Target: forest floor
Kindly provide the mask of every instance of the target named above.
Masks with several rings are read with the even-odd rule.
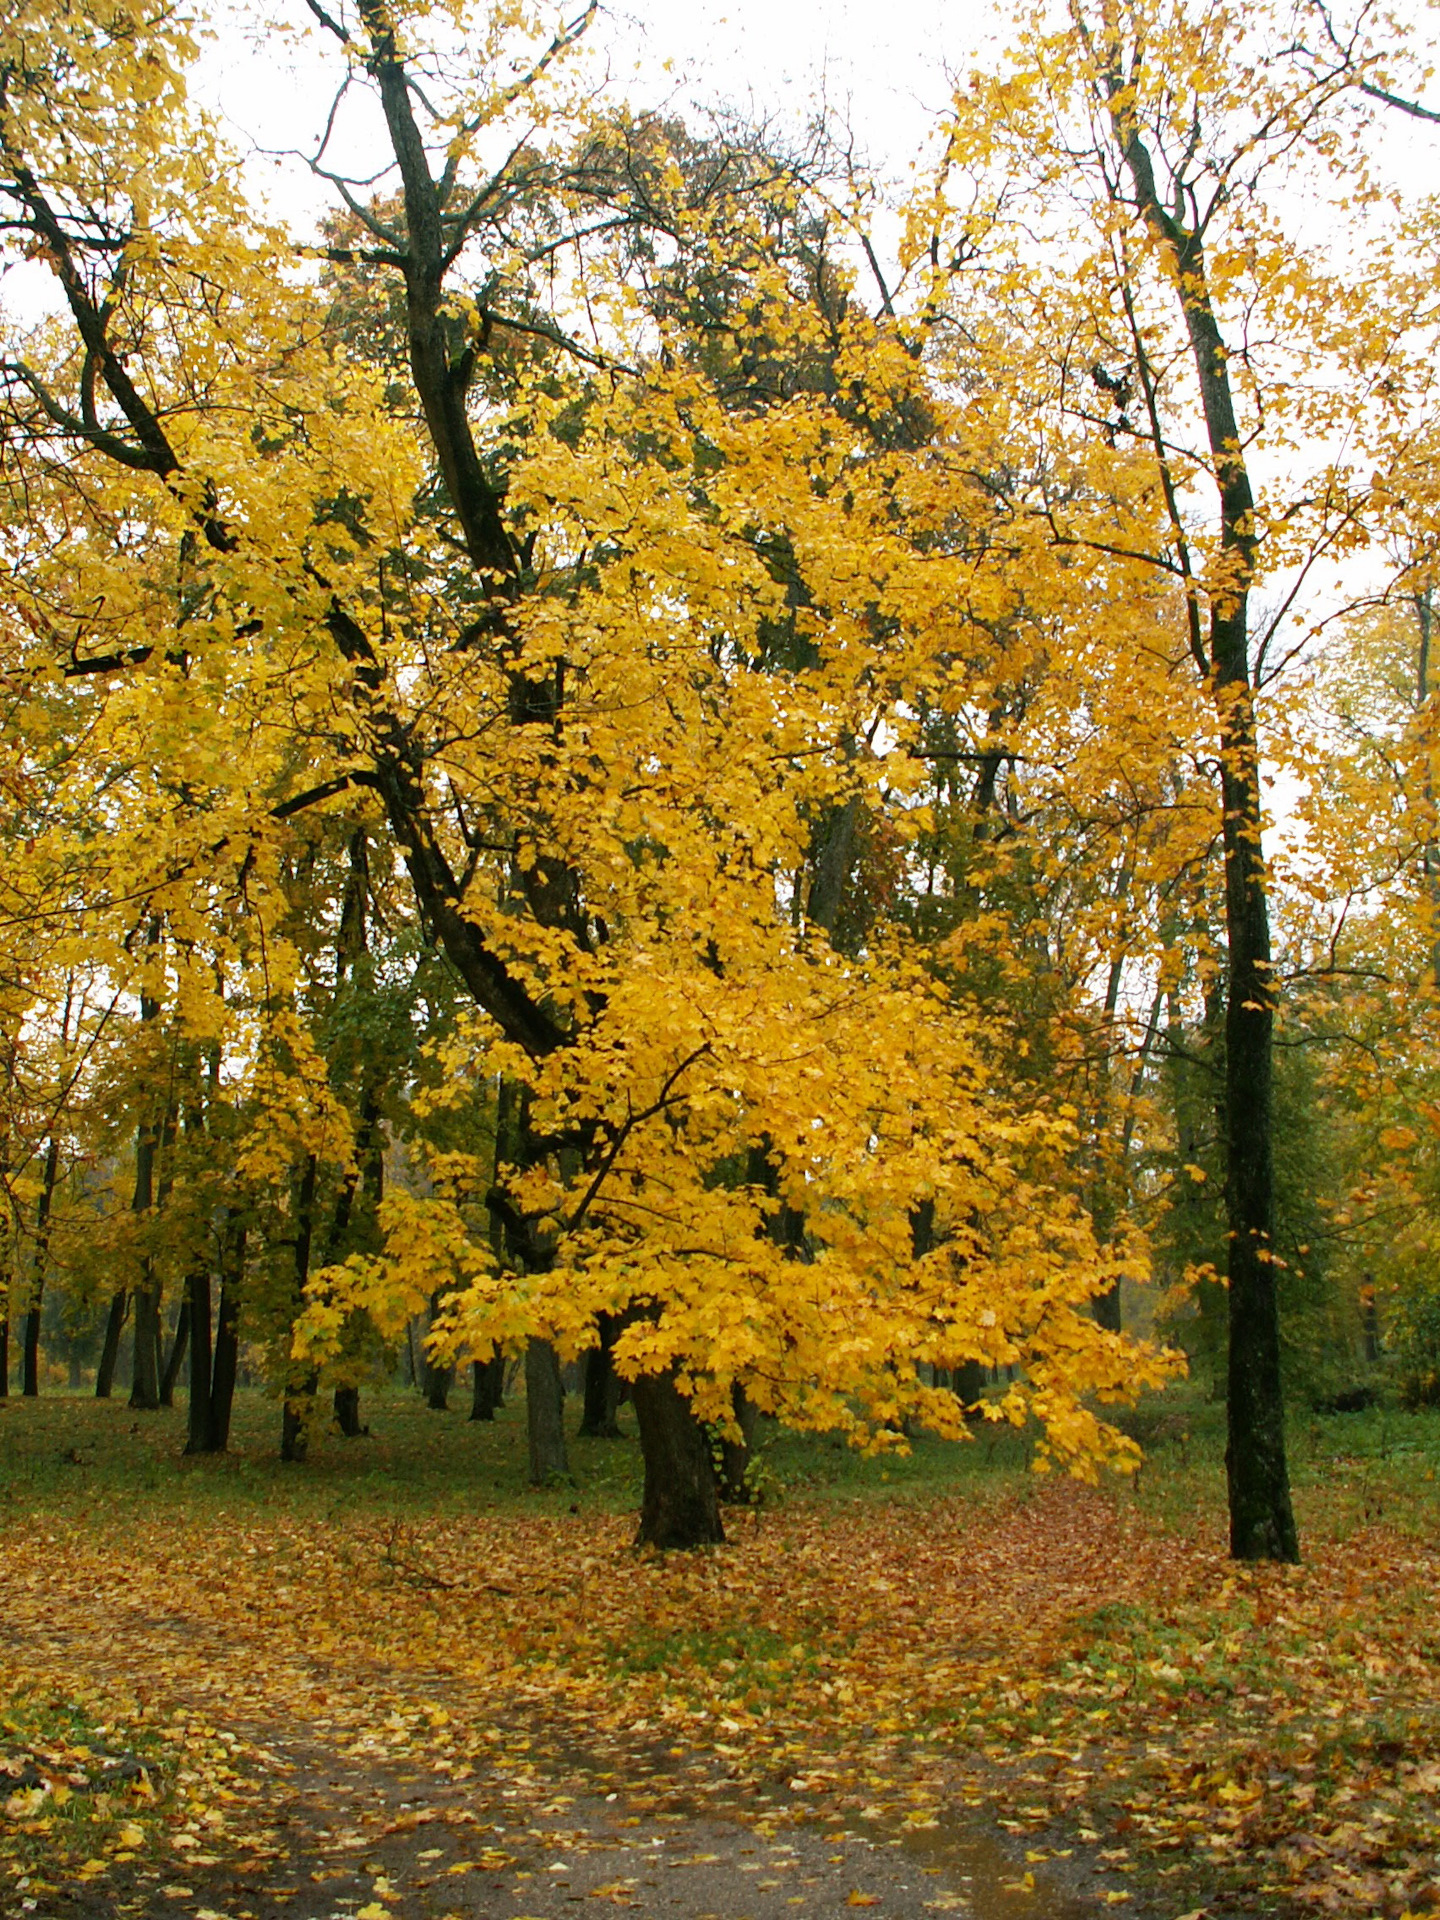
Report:
[[[1256,1914],[1382,1916],[1440,1913],[1440,1418],[1374,1412],[1305,1422],[1292,1435],[1305,1565],[1241,1570],[1225,1559],[1215,1409],[1172,1395],[1139,1415],[1151,1452],[1137,1484],[1091,1489],[1026,1473],[1018,1436],[988,1432],[966,1448],[923,1440],[908,1459],[862,1462],[821,1442],[778,1439],[765,1458],[766,1500],[730,1518],[731,1543],[706,1555],[647,1556],[631,1548],[637,1465],[634,1441],[577,1445],[577,1486],[539,1495],[523,1488],[523,1410],[485,1428],[389,1394],[370,1406],[373,1438],[321,1441],[303,1469],[273,1460],[274,1406],[246,1400],[229,1457],[181,1460],[182,1419],[64,1395],[0,1409],[0,1914],[192,1920],[540,1920],[606,1905],[690,1920],[777,1920],[873,1907],[878,1919],[1072,1920],[1113,1911],[1143,1920]]]

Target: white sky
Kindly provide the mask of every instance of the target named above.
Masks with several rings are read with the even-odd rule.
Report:
[[[963,72],[975,63],[1002,13],[980,0],[710,0],[613,0],[589,31],[590,48],[608,66],[614,90],[642,106],[726,104],[801,122],[818,97],[854,128],[862,155],[882,171],[897,176],[918,156],[948,99],[945,68]],[[237,4],[204,62],[196,92],[220,109],[238,145],[273,151],[307,144],[329,104],[328,84],[314,64],[266,29],[261,15]],[[325,200],[299,169],[277,168],[271,177],[270,196],[275,209],[294,219]],[[284,17],[305,20],[303,0],[291,0]]]

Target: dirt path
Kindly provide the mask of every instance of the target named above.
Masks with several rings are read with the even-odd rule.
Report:
[[[31,1897],[21,1888],[15,1912],[46,1920],[94,1920],[175,1915],[177,1920],[335,1920],[556,1920],[591,1902],[683,1920],[782,1920],[871,1909],[879,1920],[916,1920],[946,1912],[981,1920],[1078,1920],[1115,1909],[1097,1884],[1084,1889],[1062,1861],[1030,1869],[978,1829],[909,1836],[840,1823],[821,1824],[762,1809],[755,1823],[696,1811],[683,1788],[664,1806],[619,1784],[602,1793],[584,1773],[567,1778],[529,1758],[460,1780],[325,1750],[309,1738],[259,1740],[251,1727],[223,1822],[191,1821],[167,1834],[168,1857],[116,1861],[104,1877]]]

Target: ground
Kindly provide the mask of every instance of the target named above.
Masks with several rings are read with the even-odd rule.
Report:
[[[1313,1422],[1296,1433],[1297,1491],[1308,1556],[1300,1569],[1238,1569],[1224,1557],[1213,1415],[1192,1394],[1141,1415],[1152,1450],[1138,1487],[1039,1480],[1025,1470],[1020,1437],[985,1435],[965,1449],[922,1440],[909,1460],[858,1463],[821,1441],[776,1441],[766,1458],[764,1502],[730,1518],[731,1543],[712,1554],[658,1557],[633,1550],[634,1442],[578,1447],[575,1489],[524,1490],[518,1414],[488,1429],[390,1395],[371,1408],[370,1439],[325,1438],[303,1469],[273,1460],[274,1407],[247,1400],[228,1459],[183,1461],[181,1417],[60,1396],[0,1411],[0,1768],[0,1911],[41,1915],[430,1920],[563,1915],[592,1902],[686,1919],[756,1920],[874,1908],[878,1920],[945,1913],[1027,1920],[1272,1913],[1400,1916],[1439,1909],[1440,1753],[1435,1469],[1440,1422],[1377,1412]]]

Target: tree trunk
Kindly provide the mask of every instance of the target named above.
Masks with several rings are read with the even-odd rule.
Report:
[[[758,1422],[758,1410],[738,1382],[732,1389],[732,1402],[741,1437],[739,1442],[724,1436],[721,1445],[721,1499],[731,1504],[748,1504],[754,1497],[754,1489],[747,1476],[751,1464],[755,1430]]]
[[[47,1148],[40,1196],[37,1203],[36,1234],[32,1280],[24,1330],[23,1373],[23,1394],[27,1397],[39,1397],[39,1356],[42,1310],[53,1199],[58,1177],[60,1146],[58,1136],[52,1133]]]
[[[1170,208],[1157,186],[1154,163],[1135,112],[1133,75],[1126,77],[1117,53],[1106,76],[1112,126],[1133,185],[1137,211],[1164,247],[1194,366],[1218,499],[1221,564],[1219,583],[1210,590],[1207,654],[1197,659],[1215,703],[1221,741],[1221,782],[1227,942],[1225,1124],[1228,1259],[1227,1468],[1231,1554],[1238,1559],[1298,1560],[1299,1550],[1286,1466],[1277,1289],[1275,1284],[1272,1104],[1274,998],[1257,727],[1249,653],[1248,600],[1260,551],[1253,491],[1234,403],[1228,355],[1210,290],[1203,228],[1186,224],[1182,207]],[[1197,595],[1189,596],[1192,656],[1201,654]],[[1170,453],[1157,433],[1156,456],[1164,468]]]
[[[210,1393],[209,1421],[204,1452],[223,1453],[227,1448],[238,1366],[238,1345],[239,1294],[243,1281],[247,1231],[240,1227],[228,1231],[222,1270]]]
[[[426,1403],[430,1410],[443,1412],[448,1411],[448,1396],[454,1380],[454,1367],[448,1364],[438,1364],[432,1361],[422,1342],[424,1357],[424,1380]],[[440,1309],[442,1295],[438,1292],[431,1296],[429,1308],[429,1324],[433,1325]]]
[[[365,1437],[370,1430],[360,1422],[360,1388],[353,1386],[337,1386],[334,1391],[333,1407],[336,1423],[342,1436],[346,1438]]]
[[[644,1487],[637,1543],[664,1549],[697,1547],[724,1542],[724,1536],[710,1436],[694,1415],[688,1398],[679,1392],[672,1374],[640,1376],[631,1384],[644,1462]]]
[[[0,1299],[0,1399],[9,1399],[9,1352],[10,1338],[8,1288],[5,1297]]]
[[[531,1339],[526,1348],[525,1367],[530,1481],[532,1485],[544,1487],[570,1478],[563,1419],[563,1389],[558,1358],[554,1348],[547,1340]]]
[[[1226,1193],[1229,1254],[1226,1460],[1232,1555],[1238,1559],[1296,1561],[1300,1550],[1289,1490],[1285,1445],[1278,1303],[1273,1247],[1272,1083],[1273,999],[1268,908],[1260,833],[1261,810],[1257,751],[1247,685],[1233,688],[1222,772],[1229,970],[1226,1016]]]
[[[309,1428],[318,1381],[314,1367],[301,1374],[289,1376],[284,1395],[280,1457],[285,1463],[303,1463],[308,1453]],[[294,1247],[294,1308],[291,1324],[303,1310],[309,1271],[318,1165],[317,1156],[312,1153],[305,1160],[296,1198],[296,1229]]]
[[[583,1395],[583,1415],[579,1430],[582,1437],[621,1438],[621,1431],[615,1416],[613,1349],[617,1331],[614,1315],[602,1313],[597,1320],[598,1344],[586,1353]]]
[[[118,1361],[121,1337],[129,1305],[128,1291],[122,1286],[113,1295],[108,1314],[100,1359],[97,1366],[95,1393],[97,1398],[109,1399],[112,1394],[114,1377]]]
[[[208,1269],[196,1268],[186,1282],[191,1351],[186,1454],[209,1452],[212,1367],[211,1289]]]
[[[191,1304],[188,1287],[181,1302],[170,1353],[164,1365],[160,1387],[160,1400],[163,1407],[173,1407],[175,1386],[184,1361],[190,1338]]]
[[[506,1357],[498,1351],[485,1363],[473,1362],[472,1408],[469,1416],[470,1420],[493,1421],[496,1412],[503,1403],[502,1399]]]

